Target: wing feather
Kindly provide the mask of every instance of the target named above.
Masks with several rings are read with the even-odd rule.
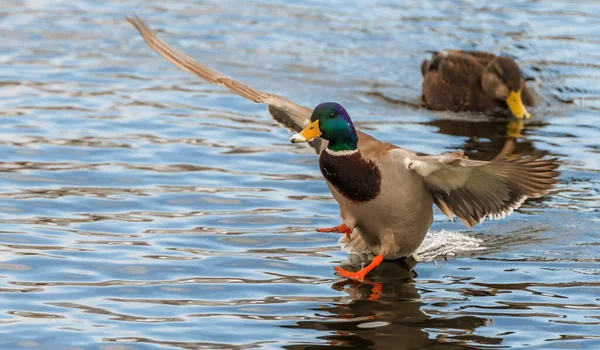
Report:
[[[556,170],[558,166],[557,158],[543,159],[544,153],[511,155],[504,153],[490,161],[476,161],[467,159],[461,151],[450,154],[407,158],[403,161],[407,168],[421,175],[434,198],[434,202],[447,217],[452,218],[452,213],[468,226],[472,227],[486,218],[496,219],[503,218],[521,205],[526,198],[534,198],[546,194],[558,182],[556,178],[560,174]]]
[[[126,18],[138,31],[149,47],[170,62],[180,68],[197,76],[210,83],[228,88],[232,92],[254,102],[267,104],[270,112],[274,119],[283,124],[287,127],[297,132],[303,129],[308,123],[312,113],[312,109],[304,106],[299,105],[283,97],[258,90],[229,77],[196,61],[190,56],[168,44],[157,35],[143,20],[136,16],[130,18]],[[326,141],[318,138],[311,142],[311,145],[319,154],[326,144]]]

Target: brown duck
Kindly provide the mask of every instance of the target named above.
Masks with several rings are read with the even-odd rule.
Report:
[[[290,138],[293,143],[324,139],[316,148],[320,154],[319,166],[334,199],[339,203],[342,223],[331,231],[351,232],[351,240],[346,240],[348,246],[366,246],[375,256],[369,265],[357,272],[350,272],[337,267],[338,274],[348,278],[363,281],[366,275],[384,260],[410,256],[421,244],[433,220],[432,204],[436,204],[450,219],[454,214],[470,228],[487,218],[501,218],[518,208],[527,197],[537,197],[548,192],[556,182],[556,159],[542,160],[540,155],[514,155],[502,154],[491,161],[478,161],[467,159],[461,151],[437,156],[419,156],[408,150],[378,140],[356,129],[348,113],[341,105],[331,102],[321,103],[313,110],[276,95],[263,92],[228,77],[202,64],[163,41],[138,17],[128,20],[136,27],[149,46],[159,54],[177,66],[213,84],[224,86],[234,93],[255,102],[267,104],[275,118],[286,120],[286,124],[298,132]]]
[[[535,102],[532,92],[528,88],[517,63],[511,58],[480,51],[447,50],[433,53],[431,60],[424,60],[421,67],[423,78],[423,101],[426,107],[431,110],[470,111],[478,111],[509,110],[514,117],[521,118],[531,118],[525,106],[534,106]]]

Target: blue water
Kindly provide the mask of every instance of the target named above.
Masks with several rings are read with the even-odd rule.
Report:
[[[600,348],[600,190],[600,3],[593,1],[407,1],[403,2],[233,1],[3,1],[0,10],[0,303],[0,349],[233,349],[258,348],[316,349],[329,346],[362,349]],[[517,150],[542,150],[561,158],[560,183],[550,196],[528,201],[505,221],[488,221],[472,230],[437,213],[422,253],[429,258],[417,265],[413,276],[394,263],[384,265],[368,284],[343,284],[331,269],[348,258],[337,246],[338,235],[314,232],[315,228],[339,224],[338,209],[320,175],[315,154],[308,147],[289,144],[290,132],[275,122],[263,106],[242,99],[176,68],[149,49],[124,17],[136,12],[166,40],[204,63],[263,90],[277,93],[307,106],[333,100],[344,104],[360,128],[379,138],[419,152],[438,153],[462,148],[473,158],[490,159],[506,141],[507,122],[480,115],[432,112],[419,108],[420,64],[431,49],[457,48],[489,50],[514,56],[544,101],[524,127]]]

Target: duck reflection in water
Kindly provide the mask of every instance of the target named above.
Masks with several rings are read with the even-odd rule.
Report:
[[[522,120],[512,119],[503,119],[480,122],[467,120],[445,119],[437,119],[425,122],[422,125],[433,126],[438,128],[437,133],[453,136],[466,137],[467,139],[461,144],[451,144],[448,148],[453,150],[457,148],[462,149],[467,156],[472,159],[483,160],[488,160],[492,159],[502,152],[507,145],[507,143],[511,143],[513,153],[533,153],[537,151],[532,141],[525,136],[527,133],[541,128],[544,124],[538,121],[534,124],[528,123],[526,129]]]
[[[423,308],[434,308],[447,302],[442,299],[435,302],[423,300],[420,293],[427,292],[418,286],[413,279],[416,275],[412,269],[417,262],[410,259],[386,260],[372,272],[364,283],[353,281],[334,282],[332,288],[346,292],[349,301],[324,305],[318,308],[315,316],[322,319],[315,321],[300,321],[295,324],[282,327],[287,328],[313,329],[325,333],[317,338],[321,340],[311,344],[303,343],[283,347],[287,349],[318,349],[334,346],[347,349],[475,349],[474,344],[496,345],[502,343],[502,338],[485,337],[472,334],[477,328],[492,324],[490,319],[475,316],[433,317],[425,312]],[[365,259],[355,255],[350,255],[346,266],[341,266],[348,269]]]
[[[490,160],[500,154],[506,153],[521,154],[545,152],[535,148],[534,142],[527,137],[528,134],[541,129],[547,124],[539,117],[530,122],[525,122],[520,119],[508,118],[491,114],[489,120],[477,121],[452,118],[443,118],[431,120],[423,123],[423,125],[434,126],[438,128],[437,133],[453,136],[465,137],[461,144],[452,144],[448,145],[448,150],[462,149],[465,155],[471,159],[484,160]],[[536,198],[528,198],[526,202],[535,203],[541,203],[549,200],[548,195]]]

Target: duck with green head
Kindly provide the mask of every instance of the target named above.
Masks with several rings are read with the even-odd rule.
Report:
[[[501,218],[518,208],[525,198],[541,196],[552,188],[558,174],[555,170],[558,165],[555,159],[542,160],[540,155],[509,155],[507,151],[491,161],[476,161],[467,159],[460,151],[438,156],[418,156],[412,152],[378,140],[356,129],[347,111],[339,104],[330,102],[320,104],[313,110],[276,95],[263,92],[224,75],[198,62],[164,42],[138,17],[128,20],[136,27],[149,46],[169,61],[213,84],[224,86],[232,92],[255,102],[267,104],[272,115],[287,126],[299,132],[291,137],[291,143],[310,142],[320,155],[319,166],[332,195],[339,204],[342,224],[328,230],[346,232],[351,237],[342,237],[341,242],[347,250],[373,253],[374,257],[369,265],[354,273],[336,267],[339,274],[348,278],[363,281],[366,275],[384,260],[410,256],[422,242],[433,220],[432,204],[436,204],[444,214],[451,218],[455,215],[470,228],[487,218]],[[312,142],[320,138],[327,142]]]
[[[291,143],[306,142],[319,136],[329,142],[320,155],[319,166],[333,196],[339,204],[342,220],[340,225],[328,230],[349,231],[353,235],[360,235],[361,240],[375,256],[371,264],[357,272],[349,272],[336,267],[339,274],[351,279],[364,280],[365,275],[385,259],[395,259],[411,255],[422,242],[433,220],[432,204],[436,204],[449,218],[455,213],[469,228],[482,221],[485,217],[501,218],[521,205],[525,197],[538,196],[547,192],[555,181],[557,163],[552,160],[539,160],[539,156],[529,157],[503,155],[489,162],[469,160],[460,152],[438,156],[418,157],[415,153],[375,139],[363,133],[357,132],[347,111],[337,103],[327,102],[317,106],[312,113],[309,124],[300,132],[291,137]]]

